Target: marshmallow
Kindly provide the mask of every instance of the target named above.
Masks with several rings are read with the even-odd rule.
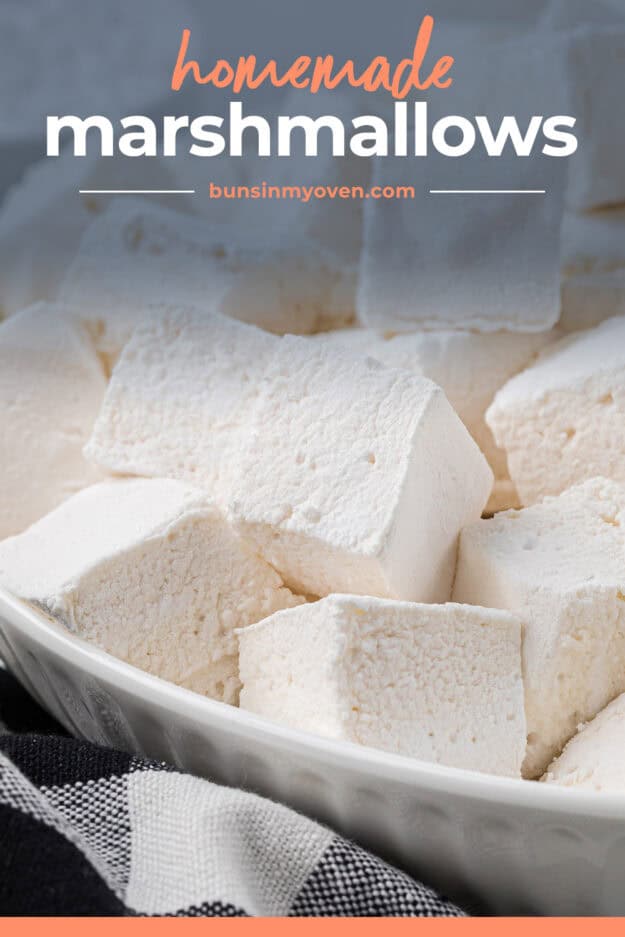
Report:
[[[498,444],[506,451],[510,473],[523,504],[528,505],[549,494],[558,494],[574,484],[599,475],[625,482],[625,437],[622,432],[625,409],[625,316],[606,321],[594,330],[567,337],[546,351],[533,366],[515,377],[499,391],[487,413],[487,421]]]
[[[365,223],[356,306],[358,322],[367,327],[409,332],[420,326],[431,329],[468,328],[484,331],[547,331],[557,323],[560,309],[558,262],[560,229],[567,160],[542,155],[543,137],[541,130],[530,155],[519,158],[509,141],[499,156],[490,158],[473,114],[484,116],[496,137],[503,118],[514,114],[523,137],[534,114],[561,114],[564,95],[552,42],[543,44],[533,35],[501,41],[483,37],[468,29],[464,43],[457,36],[453,84],[438,96],[427,97],[427,113],[417,131],[423,139],[424,170],[421,177],[414,158],[377,157],[373,169],[373,185],[381,187],[412,186],[413,198],[369,198],[365,203]],[[463,114],[464,131],[449,131],[450,146],[461,136],[466,148],[447,155],[438,153],[431,138],[438,120]],[[546,195],[489,194],[434,194],[458,190],[546,190]]]
[[[580,726],[578,732],[567,745],[561,755],[554,760],[541,780],[546,783],[599,791],[625,791],[625,747],[622,742],[625,735],[625,693],[615,699],[588,724]]]
[[[342,270],[321,250],[283,243],[267,243],[266,231],[238,225],[214,224],[184,216],[164,208],[126,200],[112,205],[89,227],[59,292],[66,302],[87,309],[86,313],[100,327],[102,350],[114,358],[128,339],[133,327],[148,315],[150,304],[175,300],[200,309],[220,312],[275,332],[295,331],[310,332],[334,322],[345,325],[353,314],[352,298]]]
[[[568,211],[564,213],[561,231],[561,267],[564,278],[610,273],[625,270],[625,210],[621,208],[585,214],[580,214]]]
[[[72,152],[65,152],[57,159],[48,159],[33,166],[7,197],[0,214],[0,319],[38,301],[54,299],[65,272],[73,258],[85,230],[98,213],[104,210],[110,200],[109,196],[80,195],[79,190],[128,188],[173,189],[176,185],[173,173],[164,159],[133,160],[126,157],[77,159]],[[171,206],[189,211],[192,204],[188,196],[163,196]]]
[[[440,389],[428,380],[384,366],[374,360],[313,346],[307,339],[287,336],[279,340],[264,378],[250,418],[240,457],[232,466],[230,512],[241,531],[296,591],[321,596],[337,591],[427,602],[446,601],[450,595],[459,529],[481,515],[493,485],[493,473]]]
[[[82,449],[90,434],[106,389],[104,372],[86,337],[64,309],[58,306],[41,304],[25,310],[0,325],[0,488],[0,539],[17,534],[80,489],[100,479],[103,474],[83,458]]]
[[[218,497],[223,491],[228,498],[230,476],[246,442],[239,443],[239,432],[245,425],[269,357],[279,339],[260,330],[225,317],[184,310],[169,310],[159,306],[159,315],[137,331],[126,346],[112,376],[104,402],[85,452],[91,460],[118,474],[170,477],[198,486]]]
[[[561,287],[561,312],[559,327],[562,332],[569,332],[594,327],[611,317],[625,314],[625,211],[620,208],[587,214],[565,213],[562,228],[561,260],[563,281]]]
[[[313,337],[309,340],[328,347],[342,347],[368,355],[389,366],[406,369],[429,379],[442,387],[452,405],[486,457],[495,475],[495,485],[486,511],[491,511],[520,506],[508,473],[505,453],[497,447],[485,419],[485,414],[497,390],[531,361],[538,351],[554,340],[554,332],[529,334],[499,332],[490,334],[455,331],[421,332],[393,336],[374,331],[353,329],[330,332]]]
[[[375,593],[390,597],[434,601],[449,598],[458,532],[463,525],[478,517],[492,488],[492,472],[441,391],[431,382],[360,357],[327,350],[302,338],[278,338],[227,318],[182,312],[136,332],[119,361],[86,452],[95,462],[117,473],[173,477],[203,487],[229,508],[242,533],[256,543],[261,554],[301,591],[314,595],[338,591]]]
[[[617,24],[600,28],[594,27],[580,28],[566,38],[565,63],[566,81],[569,99],[567,113],[575,116],[577,136],[580,142],[578,151],[570,160],[567,194],[567,205],[577,209],[589,209],[625,202],[625,178],[622,155],[625,149],[625,104],[622,93],[623,61],[625,54],[625,25]]]
[[[562,310],[558,328],[563,334],[595,327],[610,318],[617,316],[625,316],[625,269],[605,273],[575,275],[563,280],[561,287]]]
[[[239,633],[241,690],[241,707],[301,730],[446,765],[518,777],[525,750],[526,731],[521,666],[521,625],[510,613],[457,605],[430,606],[348,595],[332,595],[318,602],[279,613]]]
[[[528,738],[524,775],[531,778],[540,776],[576,730],[578,724],[595,716],[614,696],[625,690],[625,487],[604,479],[594,479],[521,512],[508,512],[466,528],[461,534],[457,573],[453,593],[454,601],[513,611],[524,624],[523,660]]]
[[[23,533],[0,544],[0,583],[15,595],[34,604],[81,637],[124,660],[169,681],[229,703],[236,702],[239,689],[236,630],[301,601],[285,589],[278,575],[235,536],[204,493],[170,480],[133,480],[103,482],[79,493]]]

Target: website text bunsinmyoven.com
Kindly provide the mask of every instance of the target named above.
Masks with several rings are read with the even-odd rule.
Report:
[[[255,185],[219,185],[211,182],[208,187],[209,199],[289,199],[307,202],[316,199],[415,199],[415,190],[414,186],[398,185],[372,186],[368,189],[361,186],[331,185],[272,185],[265,182]]]

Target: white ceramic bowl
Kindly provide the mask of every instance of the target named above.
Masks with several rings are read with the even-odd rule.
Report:
[[[241,786],[290,805],[325,822],[476,911],[505,914],[625,914],[625,796],[576,791],[442,767],[290,730],[238,709],[205,698],[144,673],[83,642],[26,605],[0,591],[0,655],[30,693],[70,731],[79,737],[170,762],[182,769],[230,785]]]

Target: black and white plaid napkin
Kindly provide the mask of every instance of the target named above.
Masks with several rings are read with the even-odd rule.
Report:
[[[461,916],[456,907],[415,881],[323,827],[274,802],[177,772],[173,768],[68,738],[4,671],[0,671],[0,915],[355,916]]]

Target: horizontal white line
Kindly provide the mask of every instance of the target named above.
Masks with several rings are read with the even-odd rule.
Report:
[[[430,194],[479,195],[531,195],[546,194],[546,190],[542,189],[531,189],[515,190],[511,189],[493,190],[472,190],[458,189],[456,190],[429,190]]]
[[[195,190],[129,190],[125,189],[111,190],[97,189],[99,190],[87,190],[81,189],[78,194],[85,195],[171,195],[195,194]]]

